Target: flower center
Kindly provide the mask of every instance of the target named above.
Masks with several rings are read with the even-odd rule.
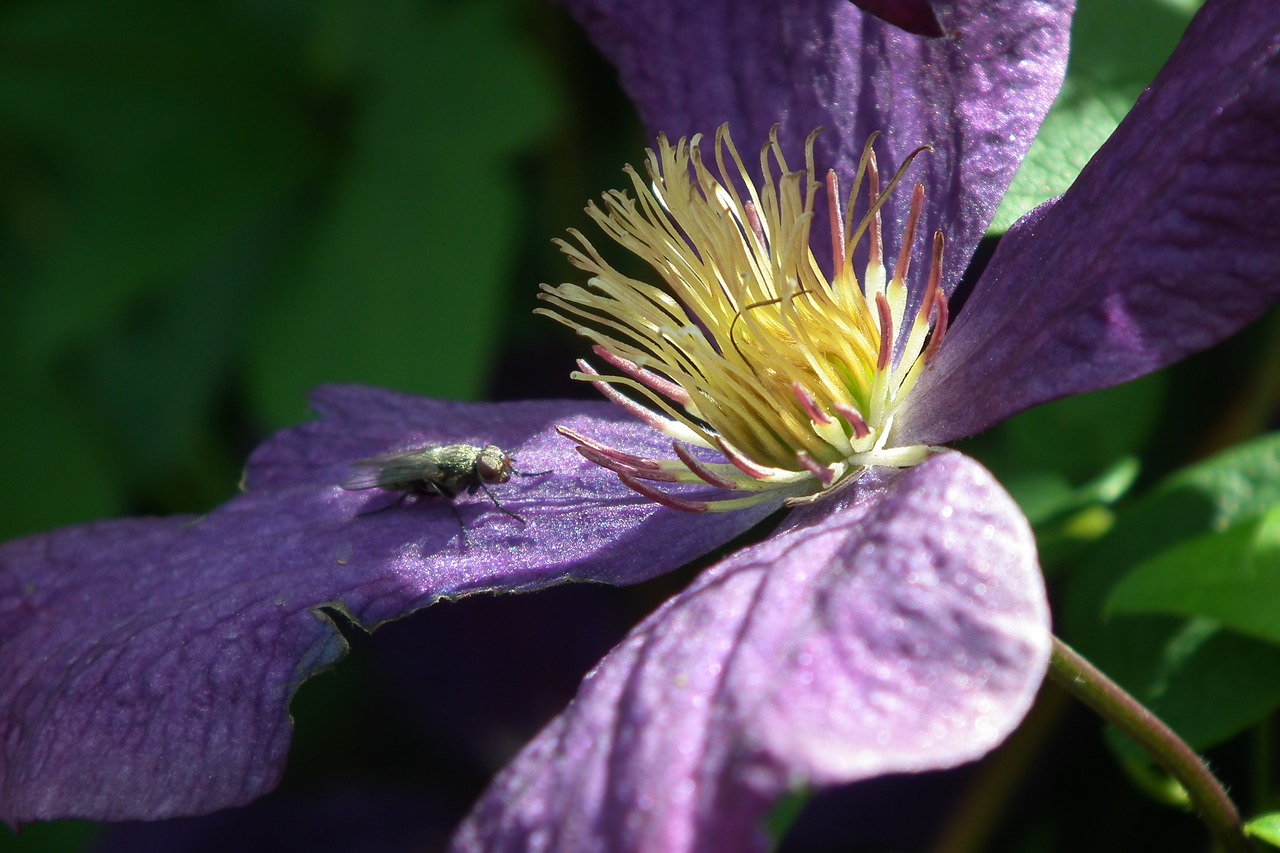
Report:
[[[944,243],[941,232],[934,234],[931,269],[914,301],[906,283],[925,189],[915,185],[900,252],[890,277],[884,266],[880,209],[922,148],[912,152],[882,192],[871,140],[866,145],[848,201],[847,226],[834,171],[819,183],[814,168],[814,132],[806,143],[806,170],[789,170],[774,130],[759,159],[763,183],[755,188],[724,125],[715,137],[714,154],[719,181],[704,163],[700,136],[671,145],[664,136],[645,158],[650,185],[627,166],[636,198],[612,190],[586,211],[610,238],[639,256],[660,275],[666,289],[627,276],[609,264],[580,232],[569,231],[578,245],[556,240],[573,265],[591,274],[587,285],[542,286],[540,297],[553,307],[537,309],[592,341],[603,371],[581,360],[574,378],[592,382],[604,395],[672,438],[675,460],[654,460],[633,456],[561,427],[585,457],[616,472],[625,484],[656,501],[684,511],[731,510],[784,496],[791,504],[829,493],[871,466],[908,467],[926,459],[932,448],[889,446],[894,414],[943,340],[948,318],[946,298],[939,287]],[[811,252],[809,238],[817,192],[826,184],[833,249],[830,279]],[[712,500],[692,499],[653,484],[698,483],[741,494]],[[853,269],[853,251],[865,240],[868,257],[861,282]],[[867,212],[855,222],[852,211],[865,184]],[[716,451],[725,461],[710,460],[689,445]]]

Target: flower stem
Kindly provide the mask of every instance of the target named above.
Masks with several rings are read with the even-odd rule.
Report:
[[[1061,686],[1139,745],[1186,790],[1198,814],[1207,825],[1222,849],[1231,853],[1251,853],[1255,849],[1243,834],[1240,814],[1223,787],[1200,757],[1166,725],[1122,688],[1061,640],[1054,636],[1049,675]]]

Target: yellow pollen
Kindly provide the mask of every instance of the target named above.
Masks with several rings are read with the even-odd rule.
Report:
[[[907,280],[925,189],[914,185],[902,246],[891,274],[885,269],[880,210],[922,148],[912,152],[882,190],[871,141],[867,141],[843,215],[835,173],[819,182],[814,169],[814,132],[806,142],[804,171],[789,169],[774,129],[760,156],[761,184],[755,187],[724,125],[714,137],[714,172],[704,161],[700,136],[671,145],[664,136],[646,156],[647,182],[629,166],[633,195],[614,190],[586,210],[607,236],[647,262],[663,286],[628,277],[609,264],[581,233],[569,231],[574,242],[556,241],[571,263],[588,274],[587,284],[543,285],[540,297],[552,307],[537,309],[589,339],[605,367],[599,371],[584,362],[573,377],[594,383],[607,396],[677,441],[671,460],[645,460],[568,432],[586,457],[617,472],[624,483],[658,502],[686,511],[726,511],[781,497],[796,502],[831,492],[871,466],[906,467],[924,460],[933,448],[887,446],[895,412],[943,341],[948,315],[940,283],[944,241],[940,232],[933,236],[929,275],[912,301]],[[826,186],[833,249],[830,279],[813,254],[809,243],[817,192]],[[654,487],[650,482],[707,485],[743,496],[708,500]],[[853,254],[865,240],[868,258],[861,281],[853,270]],[[678,443],[714,450],[724,461],[700,455]],[[854,210],[865,182],[864,214],[855,220]]]

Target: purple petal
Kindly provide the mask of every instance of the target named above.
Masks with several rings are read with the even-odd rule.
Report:
[[[286,707],[300,683],[342,658],[347,646],[322,607],[338,608],[369,629],[447,596],[534,588],[574,579],[631,583],[676,567],[734,537],[768,511],[694,517],[656,506],[622,486],[613,475],[588,463],[551,429],[559,421],[635,452],[661,451],[661,437],[603,403],[446,404],[364,388],[325,389],[316,400],[333,419],[284,432],[256,452],[249,481],[254,490],[199,518],[129,519],[81,526],[0,546],[0,817],[9,822],[75,817],[111,820],[192,814],[247,802],[277,784],[292,731]],[[526,519],[526,526],[496,510],[482,494],[457,498],[469,545],[449,504],[431,496],[369,514],[378,496],[336,487],[351,460],[411,442],[501,440],[527,470],[553,472],[492,487],[505,507]]]
[[[981,756],[1006,736],[1024,715],[1046,670],[1050,638],[1048,611],[1030,529],[1013,503],[984,469],[959,453],[941,455],[840,505],[816,506],[796,513],[777,535],[720,563],[642,624],[587,677],[575,701],[496,780],[455,838],[455,850],[664,851],[764,850],[760,820],[774,799],[797,787],[836,785],[887,773],[942,768]]]
[[[969,0],[938,6],[947,38],[927,40],[869,16],[846,2],[769,3],[727,0],[693,3],[669,0],[565,0],[600,50],[617,65],[621,80],[650,132],[676,137],[711,133],[726,120],[749,164],[774,124],[781,123],[781,138],[794,166],[801,166],[804,140],[815,127],[827,128],[818,143],[817,167],[836,169],[847,189],[868,136],[878,130],[885,135],[877,145],[881,167],[893,170],[915,147],[932,143],[935,152],[919,159],[913,173],[929,190],[920,234],[942,229],[948,242],[947,289],[958,279],[1060,87],[1065,70],[1072,0]],[[895,252],[910,192],[897,193],[884,210]]]
[[[1197,15],[1171,59],[1119,128],[1058,203],[1035,210],[1008,233],[933,363],[899,416],[899,442],[941,443],[969,435],[1035,404],[1133,379],[1221,341],[1261,314],[1280,297],[1280,22],[1272,1],[1211,2]]]

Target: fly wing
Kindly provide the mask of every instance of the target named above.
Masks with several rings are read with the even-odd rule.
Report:
[[[436,460],[434,449],[408,451],[377,456],[351,462],[352,472],[338,484],[345,490],[361,490],[373,488],[402,489],[419,484],[429,484],[441,478],[441,470]]]

